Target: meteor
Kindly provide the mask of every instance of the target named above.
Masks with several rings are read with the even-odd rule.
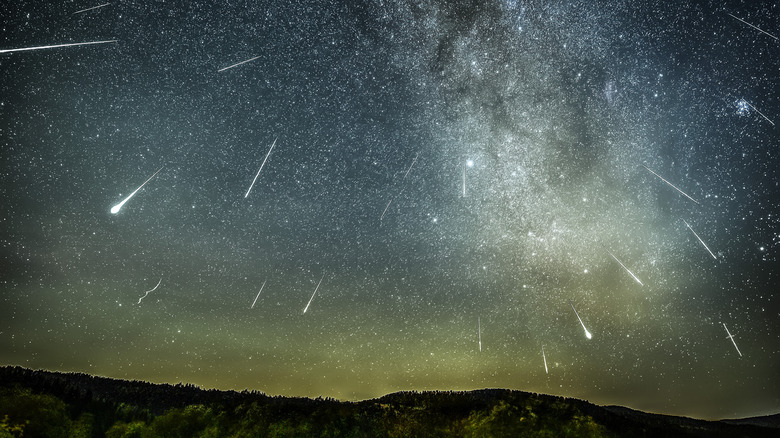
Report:
[[[544,363],[545,369],[546,374],[550,374],[548,372],[548,368],[546,360],[546,354],[545,356],[544,346],[542,346],[542,350]]]
[[[252,58],[235,64],[218,70],[218,72],[221,72],[226,70],[237,66],[242,64],[250,62],[259,58],[261,57],[259,56]]]
[[[683,218],[683,221],[690,230],[710,254],[714,259],[718,259],[717,258],[704,242],[686,221]]]
[[[463,167],[462,182],[462,189],[463,197],[467,196],[466,195],[466,167],[473,167],[474,163],[472,160],[468,160],[464,163]]]
[[[274,141],[267,154],[262,164],[245,195],[245,199],[249,194],[259,175],[272,150],[273,149],[278,138],[278,136]]]
[[[569,300],[570,304],[583,328],[585,332],[585,335],[587,339],[591,339],[592,338],[592,334],[588,331],[578,313],[574,307],[571,301],[572,300]]]
[[[31,47],[26,48],[6,49],[0,49],[0,54],[5,53],[39,50],[44,49],[55,48],[86,45],[98,44],[111,43],[119,41],[117,40],[108,40],[106,41],[98,41],[78,43],[74,43],[54,45]]]
[[[380,222],[381,222],[392,201],[392,198],[388,203],[380,218]]]
[[[690,196],[678,188],[646,166],[642,165],[646,169],[654,175],[670,186],[689,199],[697,204],[699,204],[699,202],[694,199]]]
[[[124,204],[130,200],[138,191],[164,168],[163,166],[141,185],[121,202],[113,206],[110,211],[112,214],[116,214],[120,211]]]
[[[482,351],[481,336],[481,321],[479,315],[478,317],[478,339],[479,349],[480,353]]]
[[[630,274],[634,279],[637,282],[643,287],[643,283],[616,257],[609,250],[605,248],[606,251],[622,266],[624,270]]]
[[[305,314],[315,295],[321,283],[324,278],[324,273],[321,279],[315,289],[312,295],[303,312]]]
[[[465,162],[463,166],[462,183],[462,191],[463,195],[461,196],[465,197],[466,195],[466,165]]]
[[[261,287],[261,288],[256,297],[250,308],[251,309],[253,308],[261,293],[267,280],[266,280]]]
[[[727,338],[729,338],[733,341],[732,342],[740,357],[742,357],[742,355],[739,349],[738,348],[733,336],[729,331],[725,323],[723,323],[724,327],[726,330],[728,335]]]
[[[727,13],[728,15],[737,20],[761,32],[775,39],[776,41],[779,38],[775,36],[751,24],[729,13]]]
[[[419,154],[419,152],[418,152],[410,166],[405,175],[404,178],[405,179],[408,175],[412,168],[416,162],[418,158]]]
[[[162,277],[154,288],[150,290],[145,292],[145,295],[140,298],[139,299],[137,304],[140,305],[142,299],[146,298],[147,295],[157,289],[161,283]]]
[[[84,9],[77,11],[72,14],[73,15],[85,12],[96,9],[104,7],[110,5],[110,3],[107,3]]]
[[[742,100],[759,114],[773,126],[776,124],[761,112],[754,106],[745,100],[743,98]]]

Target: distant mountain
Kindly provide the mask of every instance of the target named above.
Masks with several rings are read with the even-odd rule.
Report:
[[[749,419],[710,421],[675,416],[647,413],[620,406],[604,406],[599,408],[609,413],[603,417],[599,413],[595,413],[594,418],[601,419],[606,423],[612,424],[622,419],[632,424],[643,424],[648,428],[659,428],[663,430],[675,429],[683,432],[689,436],[709,437],[714,436],[780,436],[780,424],[778,420],[779,415],[756,417]]]
[[[725,423],[739,425],[751,425],[772,428],[780,429],[780,414],[775,414],[773,415],[764,416],[756,417],[752,417],[740,419],[731,419],[721,420]]]
[[[735,420],[709,421],[646,413],[618,406],[598,406],[581,400],[502,389],[487,389],[464,392],[437,391],[392,393],[376,399],[357,402],[342,402],[331,399],[271,397],[259,392],[203,390],[188,384],[171,385],[119,380],[80,374],[36,371],[18,367],[0,367],[0,438],[21,436],[28,437],[156,437],[355,436],[533,436],[648,437],[665,436],[714,437],[780,437],[780,415]]]

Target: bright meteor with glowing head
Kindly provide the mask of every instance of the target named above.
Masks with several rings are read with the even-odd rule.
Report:
[[[570,299],[569,301],[571,306],[575,313],[585,332],[585,335],[587,339],[592,339],[592,334],[588,331],[578,313],[574,307]]]
[[[139,190],[163,169],[163,166],[135,190],[123,200],[119,203],[113,206],[110,211],[112,214],[116,214],[120,211],[124,204],[128,202]]]
[[[319,288],[321,283],[324,278],[324,274],[323,274],[312,295],[303,312],[305,314],[307,311],[313,299],[317,292],[318,288]]]

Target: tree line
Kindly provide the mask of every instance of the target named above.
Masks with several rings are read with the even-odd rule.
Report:
[[[65,374],[14,367],[0,367],[0,437],[157,437],[295,437],[316,436],[339,437],[437,437],[452,436],[603,437],[626,436],[732,436],[735,431],[742,436],[776,436],[777,430],[728,425],[723,423],[701,421],[693,425],[663,420],[662,416],[622,416],[580,400],[507,390],[401,392],[362,402],[342,402],[328,398],[272,397],[256,391],[228,391],[204,390],[189,384],[171,385],[109,379],[82,374]]]

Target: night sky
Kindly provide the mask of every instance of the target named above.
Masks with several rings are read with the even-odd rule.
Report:
[[[437,1],[113,1],[109,4],[80,1],[13,1],[0,15],[0,50],[103,41],[97,44],[0,53],[0,363],[167,383],[188,382],[209,388],[258,390],[273,395],[366,399],[401,390],[463,390],[497,387],[561,395],[655,412],[709,418],[761,415],[780,412],[780,264],[780,145],[776,123],[780,123],[780,6],[775,2],[677,2]],[[158,171],[115,215],[110,210]]]

